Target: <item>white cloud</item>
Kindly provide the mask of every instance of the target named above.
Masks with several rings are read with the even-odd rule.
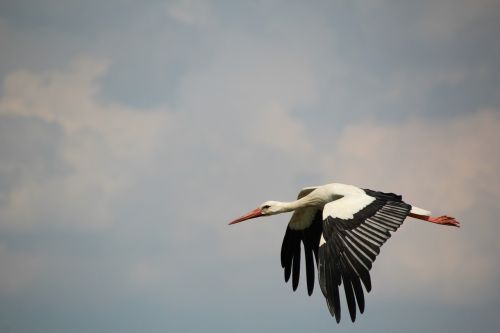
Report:
[[[296,108],[313,105],[318,98],[313,66],[298,53],[292,52],[284,45],[263,40],[253,40],[244,34],[231,32],[224,35],[224,40],[218,45],[219,49],[206,67],[188,72],[180,82],[180,99],[178,111],[182,112],[187,128],[196,129],[197,141],[199,136],[206,136],[207,143],[218,140],[219,149],[226,149],[241,140],[253,148],[263,146],[296,155],[295,149],[308,150],[309,143],[305,135],[305,128],[292,113]]]
[[[460,213],[466,211],[481,198],[475,195],[479,192],[493,196],[499,196],[499,179],[495,173],[500,162],[499,158],[500,154],[499,147],[492,143],[498,141],[498,133],[500,126],[500,121],[496,112],[492,110],[457,117],[452,120],[431,122],[420,120],[411,120],[403,124],[388,126],[365,124],[350,126],[345,129],[339,141],[339,149],[342,158],[350,161],[350,166],[345,168],[349,178],[355,175],[362,181],[384,183],[392,188],[396,185],[406,190],[410,197],[425,197],[428,201],[439,204],[440,209]]]
[[[100,100],[97,95],[99,90],[98,79],[105,71],[107,67],[106,63],[90,59],[78,59],[67,70],[40,74],[27,71],[18,71],[8,76],[4,82],[4,93],[0,101],[0,116],[21,117],[33,117],[58,126],[63,129],[62,157],[70,172],[42,180],[20,182],[10,193],[6,204],[0,208],[3,225],[22,227],[37,223],[41,219],[51,220],[56,223],[77,223],[94,226],[107,225],[113,222],[112,205],[116,196],[127,189],[133,183],[139,169],[147,168],[147,160],[153,155],[159,136],[168,126],[168,114],[163,110],[137,110]]]
[[[263,108],[264,117],[260,118],[258,122],[254,123],[251,129],[251,140],[258,144],[294,155],[299,155],[306,154],[312,150],[311,143],[306,134],[304,126],[300,121],[289,114],[280,105],[272,105],[267,108]]]

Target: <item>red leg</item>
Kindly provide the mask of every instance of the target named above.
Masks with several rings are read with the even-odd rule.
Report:
[[[432,217],[430,216],[420,215],[412,213],[409,213],[408,217],[409,216],[414,218],[423,220],[429,222],[438,224],[451,226],[460,227],[460,224],[455,218],[447,216]]]

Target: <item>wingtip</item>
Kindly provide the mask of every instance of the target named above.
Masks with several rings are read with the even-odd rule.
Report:
[[[284,279],[287,284],[290,278],[290,271],[285,268],[284,273]]]

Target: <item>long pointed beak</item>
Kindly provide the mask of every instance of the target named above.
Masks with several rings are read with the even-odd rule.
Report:
[[[257,208],[229,223],[229,225],[235,224],[246,220],[251,219],[258,217],[263,216],[262,212],[260,208]]]

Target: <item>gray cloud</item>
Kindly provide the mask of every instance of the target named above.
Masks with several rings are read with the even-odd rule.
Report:
[[[15,332],[90,331],[230,331],[332,329],[333,324],[318,289],[312,298],[283,284],[278,255],[287,217],[275,217],[232,228],[225,225],[230,219],[268,199],[291,200],[302,186],[338,181],[404,194],[409,201],[439,213],[456,214],[465,226],[459,231],[408,221],[385,247],[373,270],[374,291],[368,297],[367,312],[355,326],[343,321],[339,329],[349,331],[493,330],[498,326],[496,285],[499,279],[494,254],[499,251],[495,219],[499,194],[497,188],[499,111],[497,48],[493,35],[497,6],[488,2],[451,9],[452,15],[435,7],[448,8],[448,3],[357,2],[352,4],[321,2],[310,5],[280,1],[248,3],[175,1],[134,4],[59,3],[48,1],[30,11],[28,2],[2,4],[0,30],[2,59],[0,69],[3,85],[0,101],[0,177],[2,204],[0,211],[0,326]]]
[[[0,189],[0,203],[4,204],[10,191],[21,183],[42,181],[60,174],[64,174],[68,172],[69,167],[64,161],[62,154],[62,131],[60,127],[55,124],[43,121],[37,118],[5,116],[0,116],[0,153],[1,158],[0,167],[0,178],[1,182]]]

